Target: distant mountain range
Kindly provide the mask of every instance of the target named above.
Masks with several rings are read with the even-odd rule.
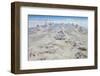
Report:
[[[50,31],[54,30],[55,31],[63,29],[68,30],[77,30],[82,33],[87,33],[88,30],[86,30],[88,29],[77,24],[71,23],[65,23],[67,24],[63,23],[46,23],[44,24],[36,24],[38,25],[33,24],[36,26],[30,27],[28,29],[29,34],[30,33],[34,33],[35,31],[35,33],[39,31],[49,31],[52,30]]]

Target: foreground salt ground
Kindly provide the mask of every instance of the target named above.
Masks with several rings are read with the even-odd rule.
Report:
[[[88,46],[88,34],[87,29],[86,29],[83,27],[76,24],[64,24],[60,25],[55,28],[50,28],[50,27],[55,24],[53,24],[47,28],[48,26],[45,28],[41,28],[41,26],[37,26],[37,28],[35,28],[35,31],[31,31],[31,33],[29,33],[28,42],[29,43],[28,50],[28,60],[50,60],[65,59],[78,59],[87,58],[88,52],[87,48]],[[66,27],[63,27],[64,26]]]

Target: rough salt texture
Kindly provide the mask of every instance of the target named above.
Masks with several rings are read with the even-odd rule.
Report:
[[[72,23],[58,25],[58,26],[53,23],[47,23],[49,24],[45,25],[47,27],[42,27],[42,25],[38,26],[34,28],[29,28],[29,30],[28,35],[29,33],[28,40],[29,45],[28,48],[28,60],[49,60],[66,59],[78,59],[87,58],[88,52],[88,30],[85,28],[77,24],[70,24]],[[51,27],[55,25],[55,26],[57,27],[53,28]]]

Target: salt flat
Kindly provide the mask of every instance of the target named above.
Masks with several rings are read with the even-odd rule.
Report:
[[[75,24],[71,23],[58,25],[57,27],[51,27],[55,25],[54,23],[48,23],[46,27],[42,27],[41,25],[35,28],[37,30],[32,30],[31,33],[29,31],[28,42],[28,60],[49,60],[66,59],[78,59],[87,58],[88,52],[88,30],[85,28],[77,24]]]

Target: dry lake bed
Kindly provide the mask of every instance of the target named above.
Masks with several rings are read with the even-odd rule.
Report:
[[[27,33],[29,34],[28,37],[28,60],[50,60],[67,59],[78,59],[87,58],[88,52],[88,30],[85,28],[77,24],[71,23],[56,23],[48,22],[48,23],[36,25],[36,27],[34,27],[28,28],[29,32]],[[55,26],[57,27],[54,27]]]

